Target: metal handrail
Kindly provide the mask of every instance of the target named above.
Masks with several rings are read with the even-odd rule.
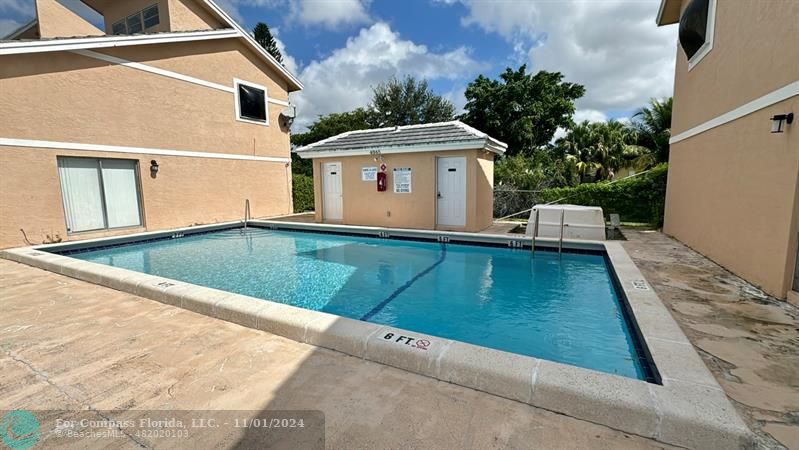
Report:
[[[248,222],[251,218],[250,208],[250,204],[249,199],[245,199],[244,223],[244,228],[246,231],[248,224]]]
[[[562,247],[564,230],[564,225],[565,209],[561,209],[560,227],[560,231],[559,242],[558,251],[559,255],[560,255],[562,251]]]
[[[535,214],[534,226],[532,239],[532,243],[531,250],[533,254],[535,253],[536,237],[538,233],[539,223],[539,211],[537,210],[532,210]]]

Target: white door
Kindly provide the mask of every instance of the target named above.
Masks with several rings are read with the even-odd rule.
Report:
[[[323,219],[330,220],[343,220],[343,201],[342,194],[341,165],[340,161],[331,163],[322,163],[322,169],[323,175],[322,179],[323,201]]]
[[[443,226],[462,227],[466,225],[466,157],[443,157],[437,159],[437,224]]]

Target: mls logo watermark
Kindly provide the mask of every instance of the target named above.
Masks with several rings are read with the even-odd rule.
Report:
[[[6,447],[15,450],[25,450],[34,446],[40,440],[40,424],[36,417],[30,412],[23,410],[14,410],[4,415],[0,420],[0,436]]]

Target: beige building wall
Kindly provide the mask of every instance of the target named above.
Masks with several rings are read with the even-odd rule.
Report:
[[[123,1],[109,0],[90,0],[86,2],[102,13],[104,18],[106,32],[110,34],[114,23],[125,19],[132,14],[140,11],[155,4],[159,5],[159,24],[143,31],[146,32],[193,31],[226,28],[230,27],[218,19],[203,5],[201,0],[127,0]]]
[[[792,111],[799,115],[799,96],[786,100],[671,145],[664,231],[775,296],[784,299],[792,284],[799,234],[799,125],[796,121],[781,134],[770,134],[771,116]],[[731,2],[719,0],[717,6],[713,49],[689,71],[685,54],[678,48],[675,84],[672,135],[677,135],[799,79],[799,47],[792,43],[799,30],[799,2]]]
[[[32,244],[40,244],[52,239],[74,240],[243,219],[245,199],[250,199],[252,217],[269,217],[290,213],[290,169],[283,163],[256,161],[99,152],[0,147],[0,248],[27,246],[22,229]],[[138,160],[144,226],[134,228],[67,234],[56,156],[78,156]],[[159,166],[156,176],[152,177],[149,169],[151,160],[156,160]]]
[[[699,124],[719,116],[799,79],[799,47],[794,41],[799,32],[799,1],[741,1],[717,0],[713,49],[689,72],[686,55],[678,45],[676,63],[672,131],[672,135],[676,135]],[[688,3],[683,0],[683,7]]]
[[[210,29],[228,28],[228,25],[221,22],[217,19],[197,0],[168,0],[169,6],[170,27],[171,31],[190,31]]]
[[[321,164],[328,162],[342,162],[343,219],[342,224],[402,228],[431,229],[448,229],[464,231],[479,231],[491,225],[493,220],[493,154],[480,150],[454,151],[393,154],[382,155],[387,167],[387,191],[378,193],[375,181],[363,182],[361,176],[361,168],[380,166],[371,155],[333,158],[317,158],[313,159],[315,204],[315,218],[317,222],[327,222],[323,217],[323,204],[321,180]],[[462,228],[442,228],[436,226],[436,158],[451,156],[466,156],[466,226]],[[393,193],[393,168],[410,167],[412,171],[412,193]]]
[[[99,36],[104,35],[104,32],[60,4],[55,0],[35,0],[39,31],[39,37],[44,38]]]
[[[289,157],[289,134],[278,122],[282,105],[269,104],[269,127],[235,120],[235,96],[231,93],[66,52],[0,56],[0,103],[12,106],[0,109],[0,136],[26,139],[242,154],[253,156]],[[183,74],[203,79],[212,66],[218,69],[218,75],[212,80],[231,87],[240,66],[241,77],[267,86],[269,95],[284,99],[288,97],[285,89],[262,73],[257,77],[258,69],[245,55],[236,56],[239,44],[237,39],[228,39],[226,52],[221,52],[218,62],[213,59],[214,52],[220,44],[214,41],[210,55],[198,56],[191,64],[166,60],[153,66],[173,69]],[[206,42],[182,44],[193,48],[192,52],[203,53]],[[126,52],[112,52],[116,55],[150,63],[146,58],[133,58],[131,48]],[[31,93],[46,100],[46,104],[31,101]],[[141,52],[156,46],[142,46],[136,51]]]
[[[26,244],[20,229],[24,229],[32,243],[42,243],[48,236],[69,240],[242,219],[245,199],[250,199],[253,217],[266,217],[291,213],[291,187],[288,130],[280,126],[281,105],[268,103],[269,127],[235,120],[235,94],[66,52],[0,56],[0,138],[38,140],[77,144],[90,144],[279,158],[275,161],[245,160],[140,154],[0,146],[0,248]],[[57,156],[89,156],[107,158],[135,159],[139,162],[144,221],[143,228],[67,234],[57,167]],[[236,38],[183,44],[157,45],[107,50],[106,53],[232,87],[234,77],[267,86],[269,97],[287,100],[286,82],[270,69],[264,74],[263,67]],[[150,177],[150,160],[156,160],[160,168],[156,178]]]

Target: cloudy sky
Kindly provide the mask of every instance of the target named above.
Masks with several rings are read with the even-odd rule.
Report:
[[[587,93],[578,103],[577,119],[627,118],[650,98],[671,95],[676,44],[676,27],[656,28],[654,21],[661,0],[244,0],[216,0],[248,30],[260,21],[266,22],[278,37],[288,68],[302,80],[307,89],[291,97],[298,106],[298,125],[302,128],[320,114],[346,111],[368,104],[372,86],[391,77],[408,74],[427,79],[435,90],[461,108],[465,102],[463,90],[479,73],[494,78],[506,68],[526,64],[534,71],[542,69],[563,72],[568,80],[586,85]],[[0,34],[5,34],[33,16],[32,0],[0,0]],[[59,0],[73,8],[80,8],[80,0]]]

